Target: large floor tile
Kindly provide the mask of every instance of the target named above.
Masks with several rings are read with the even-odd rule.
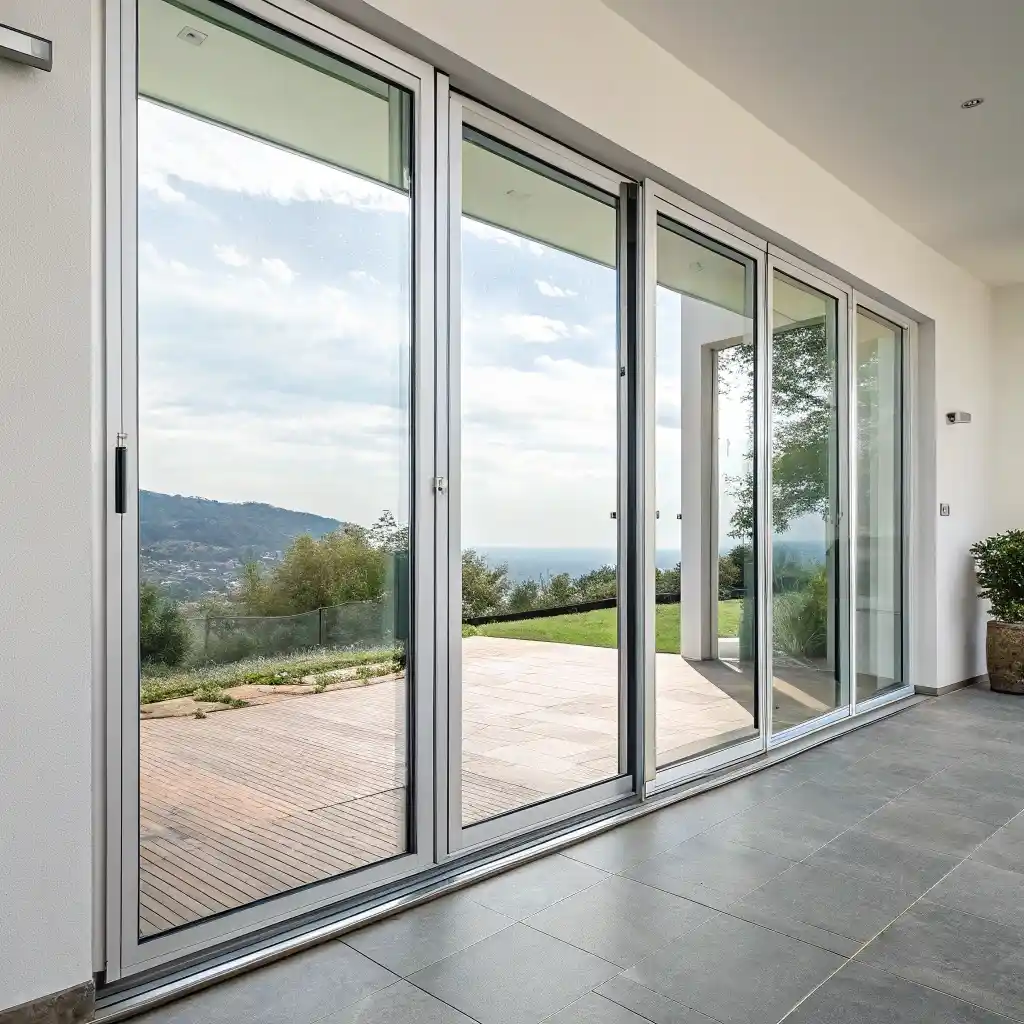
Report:
[[[729,915],[832,952],[845,958],[854,957],[864,943],[860,940],[853,939],[835,932],[829,931],[795,918],[781,916],[776,911],[766,909],[757,902],[742,900],[728,907]]]
[[[947,769],[941,776],[954,784],[978,793],[1003,796],[1020,802],[1024,808],[1024,778],[1010,770],[1009,766],[1004,770],[993,768],[990,761],[979,765],[969,760]],[[1024,754],[1018,750],[1014,749],[1013,764],[1015,767]],[[986,750],[991,754],[991,747],[986,746]]]
[[[643,1020],[658,1024],[711,1024],[711,1018],[632,981],[620,974],[597,989],[597,993],[638,1014]]]
[[[465,891],[430,902],[345,936],[345,942],[373,960],[403,977],[440,960],[510,925],[512,920],[476,902]]]
[[[922,985],[939,990],[999,1013],[1018,1018],[1024,1015],[1024,948],[1020,931],[939,905],[921,901],[903,915],[859,954],[860,960]]]
[[[736,811],[723,803],[715,792],[685,800],[571,847],[565,851],[565,856],[610,872],[621,872],[677,845],[715,825]]]
[[[850,827],[878,809],[888,801],[889,797],[878,793],[869,786],[863,786],[853,783],[843,786],[828,785],[813,781],[809,781],[781,795],[772,803],[782,809],[809,814],[843,827]]]
[[[798,812],[789,807],[767,804],[743,811],[709,830],[706,835],[748,846],[795,861],[802,860],[841,834],[845,827],[807,813]]]
[[[845,961],[839,955],[724,914],[691,934],[670,944],[626,973],[626,978],[703,1013],[724,1024],[774,1024]]]
[[[955,867],[959,859],[896,841],[857,829],[847,831],[807,859],[807,865],[833,870],[906,891],[913,896],[919,896]]]
[[[926,772],[926,779],[962,761],[962,751],[927,745],[915,744],[912,731],[901,742],[894,744],[886,744],[871,754],[871,761],[878,764],[890,764],[900,770],[909,765]]]
[[[545,1018],[544,1024],[650,1024],[649,1020],[635,1013],[623,1006],[596,993],[592,992],[549,1017]]]
[[[607,872],[560,855],[553,855],[530,863],[471,887],[464,892],[474,901],[509,918],[520,920],[596,883],[607,877]]]
[[[618,973],[617,967],[585,951],[521,924],[516,924],[411,976],[411,982],[484,1024],[534,1024],[573,1002]]]
[[[996,825],[957,815],[948,814],[931,808],[926,801],[913,797],[908,799],[901,798],[893,801],[858,824],[857,829],[913,846],[920,847],[958,858],[967,857],[997,829]]]
[[[709,906],[723,909],[793,865],[792,861],[740,844],[704,836],[698,836],[665,853],[647,861],[625,873],[628,877]]]
[[[350,1005],[399,981],[397,976],[341,942],[329,942],[253,972],[230,980],[133,1019],[140,1024],[246,1024],[309,1024]]]
[[[955,776],[941,772],[905,793],[901,799],[908,800],[919,800],[922,805],[936,811],[968,817],[1001,827],[1024,809],[1024,797],[1001,792],[981,791],[969,787],[956,780]]]
[[[318,1024],[474,1024],[471,1018],[404,980],[399,982],[315,1023]]]
[[[760,921],[770,920],[772,916],[803,923],[863,942],[871,938],[888,925],[914,902],[916,897],[902,890],[880,885],[877,880],[869,880],[805,863],[796,865],[731,907],[728,912],[743,916],[746,908],[761,911]]]
[[[1019,816],[995,833],[971,855],[971,859],[1010,871],[1024,874],[1024,816]]]
[[[824,784],[840,787],[867,788],[879,796],[891,799],[934,774],[937,769],[912,758],[898,759],[888,754],[879,755],[876,751],[844,769],[834,769],[820,774],[817,780]]]
[[[967,859],[926,894],[928,901],[991,920],[1018,929],[1024,937],[1024,875]]]
[[[711,919],[717,912],[700,904],[621,876],[609,876],[605,880],[526,919],[524,923],[586,950],[624,968],[631,966],[673,939]]]
[[[817,990],[791,1014],[785,1018],[784,1024],[1006,1024],[1007,1018],[958,999],[915,984],[891,974],[853,962],[846,965]]]
[[[845,748],[836,741],[810,749],[783,762],[784,767],[796,777],[806,781],[814,778],[823,773],[845,770],[869,752],[854,746]]]

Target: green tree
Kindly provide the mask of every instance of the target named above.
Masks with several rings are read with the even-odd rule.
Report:
[[[728,555],[721,555],[719,559],[718,576],[718,596],[720,600],[726,600],[735,596],[735,591],[742,586],[743,572]]]
[[[316,539],[306,534],[296,538],[280,563],[267,574],[260,563],[250,563],[243,568],[239,600],[247,615],[282,616],[353,602],[379,601],[385,596],[390,555],[372,544],[367,530],[354,526],[346,526]]]
[[[370,544],[374,547],[392,554],[409,550],[409,527],[398,524],[392,512],[385,510],[378,519],[370,528],[367,535]]]
[[[540,607],[540,586],[535,579],[520,580],[512,586],[506,601],[506,606],[509,612],[518,612],[529,611]]]
[[[508,566],[505,562],[494,567],[489,566],[484,557],[472,549],[467,549],[462,552],[462,609],[463,619],[467,618],[500,613],[511,586],[508,576]]]
[[[579,603],[580,597],[573,579],[569,573],[562,572],[554,575],[545,584],[543,590],[543,599],[545,607],[559,607]]]
[[[581,575],[574,582],[574,588],[578,596],[578,600],[586,602],[617,597],[617,571],[614,565],[606,565],[600,568]]]
[[[177,604],[165,599],[156,584],[142,584],[140,591],[140,648],[141,660],[146,664],[160,663],[169,666],[179,666],[187,657],[191,644],[191,631]]]
[[[679,595],[681,591],[681,563],[677,563],[672,569],[655,569],[655,585],[656,593],[668,595]]]
[[[831,494],[830,452],[834,443],[833,429],[836,364],[823,317],[774,330],[772,340],[772,501],[773,527],[778,534],[786,531],[793,520],[812,513],[827,518]],[[747,541],[754,533],[754,482],[752,470],[744,475],[727,479],[737,504],[729,535]],[[740,392],[749,409],[753,409],[753,346],[737,346],[731,351],[736,361],[734,372],[722,376],[722,388]],[[753,448],[745,453],[749,463],[753,466]]]

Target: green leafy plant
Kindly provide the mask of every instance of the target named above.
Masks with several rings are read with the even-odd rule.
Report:
[[[164,598],[158,587],[152,584],[143,584],[140,591],[139,606],[140,610],[139,629],[140,653],[143,662],[172,667],[180,665],[187,657],[191,644],[191,635],[189,627],[177,604]]]
[[[973,545],[970,550],[975,563],[977,577],[980,587],[980,596],[991,601],[991,614],[996,620],[1015,623],[1024,622],[1024,531],[1012,530],[988,538]]]
[[[775,595],[773,605],[773,628],[775,649],[797,658],[816,659],[826,657],[828,644],[828,579],[824,568],[810,576],[804,588]]]

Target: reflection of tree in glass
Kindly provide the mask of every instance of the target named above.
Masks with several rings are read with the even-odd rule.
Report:
[[[823,318],[777,329],[773,333],[772,386],[773,438],[772,481],[773,528],[778,534],[786,531],[793,520],[812,513],[827,519],[830,500],[829,456],[835,394],[834,363]],[[748,541],[754,534],[754,480],[752,467],[744,475],[727,478],[737,505],[731,524],[730,536]],[[719,373],[722,391],[737,390],[752,411],[753,407],[753,346],[738,346],[730,351],[736,367],[731,373]],[[753,467],[753,430],[748,433],[750,447],[745,456]]]

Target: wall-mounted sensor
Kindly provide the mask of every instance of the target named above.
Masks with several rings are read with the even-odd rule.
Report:
[[[946,419],[949,424],[964,424],[972,422],[972,417],[969,412],[959,411],[953,411],[946,414]]]
[[[0,57],[24,64],[49,72],[52,68],[52,41],[0,23]]]

